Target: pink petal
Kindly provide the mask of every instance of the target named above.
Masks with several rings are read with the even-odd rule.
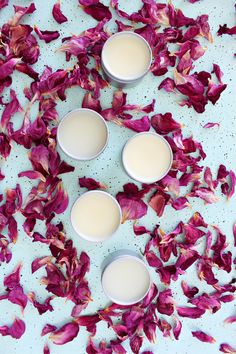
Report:
[[[30,179],[39,179],[44,182],[46,181],[45,177],[40,172],[36,171],[29,170],[29,171],[20,172],[18,175],[18,177],[26,177]]]
[[[52,31],[44,30],[46,31],[39,30],[37,26],[34,26],[34,30],[40,39],[46,41],[44,42],[49,43],[54,40],[58,38],[60,35],[58,31]]]
[[[104,19],[105,18],[109,20],[110,20],[112,16],[110,11],[108,7],[104,5],[97,0],[92,0],[94,1],[88,0],[79,0],[80,5],[81,4],[84,11],[98,21],[100,21]]]
[[[234,26],[230,28],[225,24],[222,27],[220,24],[217,34],[219,35],[217,36],[222,36],[224,34],[232,35],[236,34],[236,26]]]
[[[177,307],[177,311],[179,316],[184,317],[190,318],[194,319],[199,318],[205,313],[205,310],[195,307],[189,308],[191,307]]]
[[[76,337],[77,337],[79,331],[79,327],[77,323],[73,322],[70,322],[64,325],[60,328],[53,332],[52,333],[49,338],[50,339],[51,339],[54,344],[58,345],[62,345],[67,343],[71,341]]]
[[[152,126],[158,134],[162,134],[163,135],[168,134],[171,132],[181,129],[181,124],[177,122],[172,118],[172,114],[169,112],[168,112],[163,115],[164,114],[157,114],[151,117],[151,124]]]
[[[231,324],[236,322],[236,316],[231,316],[227,317],[224,321],[224,323]]]
[[[146,233],[148,234],[151,232],[148,230],[143,226],[139,226],[134,223],[133,226],[133,230],[136,236],[138,236],[142,235]]]
[[[236,354],[236,349],[235,349],[228,344],[226,343],[222,343],[220,346],[219,351],[224,353],[231,354]]]
[[[178,340],[182,329],[182,324],[177,317],[176,319],[175,317],[176,322],[175,327],[173,329],[173,333],[176,340]]]
[[[144,338],[138,335],[134,335],[134,336],[130,338],[130,347],[132,351],[134,354],[138,354],[139,353],[143,343],[143,340]]]
[[[88,93],[86,93],[83,99],[82,104],[82,108],[86,108],[91,109],[95,111],[100,113],[102,109],[101,107],[101,103],[100,103],[99,99],[94,98],[90,92]]]
[[[203,342],[208,343],[215,343],[216,340],[211,336],[201,331],[192,331],[192,336]]]
[[[206,123],[203,127],[203,128],[207,128],[207,129],[215,127],[215,126],[220,127],[220,123],[215,123],[210,122]]]
[[[44,302],[45,303],[40,303],[36,300],[34,292],[30,292],[28,295],[28,298],[29,300],[38,311],[39,314],[41,315],[48,311],[50,311],[50,312],[54,310],[51,304],[50,303],[53,299],[53,297],[51,296],[47,298]]]
[[[11,90],[10,93],[10,102],[7,104],[6,105],[4,110],[2,114],[1,121],[2,128],[5,129],[11,118],[16,112],[22,111],[22,107],[21,107],[19,102],[16,96],[16,94],[14,90]]]
[[[123,122],[119,122],[119,124],[136,132],[142,132],[149,131],[150,129],[151,124],[149,119],[148,116],[145,116],[140,119],[132,120],[124,120]]]
[[[173,314],[174,310],[174,301],[172,295],[172,293],[170,289],[166,289],[168,290],[162,290],[164,291],[160,292],[156,302],[158,313],[159,311],[162,315],[163,314],[170,316]]]
[[[185,197],[180,197],[176,199],[171,202],[171,206],[176,210],[181,210],[185,208],[190,206],[190,203],[189,203],[187,198]]]
[[[88,178],[84,177],[83,178],[79,178],[79,184],[81,188],[87,188],[89,190],[103,189],[107,189],[107,186],[100,182],[98,182],[92,178]]]
[[[149,204],[155,211],[158,217],[160,217],[162,216],[166,205],[168,204],[170,197],[168,194],[160,190],[158,190],[150,199]]]
[[[8,5],[9,0],[0,0],[0,9],[1,9],[6,6]]]
[[[186,282],[182,281],[181,284],[182,289],[185,296],[191,299],[192,298],[199,292],[199,289],[196,287],[192,287],[188,286]]]
[[[60,24],[61,24],[68,21],[67,17],[64,15],[63,14],[60,7],[60,0],[57,0],[57,1],[54,5],[53,7],[52,14],[55,20]]]
[[[47,324],[43,327],[41,334],[41,336],[43,336],[56,330],[57,327],[53,325]]]
[[[0,80],[4,80],[5,79],[10,75],[12,74],[17,63],[21,61],[21,59],[17,58],[12,58],[10,59],[2,64],[1,63],[0,70]]]
[[[4,281],[4,286],[7,288],[12,289],[17,286],[20,285],[20,273],[22,266],[21,262],[15,269],[12,273],[7,276],[5,276]]]
[[[8,335],[12,337],[13,338],[17,339],[21,338],[25,331],[25,323],[21,320],[18,318],[16,318],[11,326],[11,327],[6,326],[1,326],[0,329],[0,333],[2,336],[6,336]]]
[[[47,256],[43,257],[37,258],[32,262],[31,267],[32,274],[39,269],[50,262],[51,262],[52,258],[51,256]]]
[[[45,344],[44,349],[44,354],[50,354],[50,350],[47,344]]]

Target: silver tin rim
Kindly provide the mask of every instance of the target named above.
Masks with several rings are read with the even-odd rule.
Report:
[[[121,208],[118,202],[115,197],[114,197],[110,194],[104,191],[98,190],[92,190],[84,193],[76,199],[72,206],[70,214],[70,218],[71,224],[73,228],[77,235],[84,239],[84,240],[89,241],[95,243],[100,243],[105,241],[109,239],[116,233],[119,228],[121,224],[122,218],[122,213]],[[119,212],[119,222],[117,225],[117,227],[113,233],[107,236],[102,239],[101,238],[91,237],[82,233],[77,230],[72,218],[72,212],[77,202],[87,195],[93,193],[97,193],[104,194],[114,201],[114,205],[115,203]]]
[[[120,250],[114,252],[105,259],[104,264],[102,268],[101,281],[102,287],[105,294],[111,301],[117,304],[127,306],[133,305],[143,300],[150,290],[152,284],[151,275],[149,270],[146,264],[143,260],[141,256],[137,253],[133,251],[129,250]],[[149,285],[146,292],[136,301],[134,302],[128,302],[120,301],[110,296],[106,291],[103,285],[103,275],[108,266],[115,261],[122,258],[132,258],[136,260],[142,264],[145,268],[147,271],[149,278]]]
[[[142,132],[136,134],[129,139],[128,139],[123,148],[122,153],[122,163],[125,170],[128,175],[133,179],[139,182],[144,183],[150,184],[155,182],[159,181],[167,175],[171,168],[173,163],[173,152],[169,143],[163,136],[154,132]],[[170,162],[168,168],[162,176],[157,179],[152,179],[146,180],[138,177],[132,174],[132,172],[130,172],[124,161],[124,156],[125,150],[127,147],[130,141],[134,139],[138,136],[140,136],[141,135],[152,135],[157,136],[163,140],[167,146],[170,152]]]
[[[117,82],[117,83],[124,84],[134,83],[134,82],[138,81],[144,77],[150,69],[153,60],[151,47],[150,46],[146,39],[144,38],[140,35],[132,31],[122,31],[114,34],[108,38],[104,45],[102,49],[101,58],[102,67],[105,72],[110,79]],[[114,37],[123,35],[127,34],[135,36],[141,39],[146,45],[148,49],[150,55],[150,59],[149,64],[147,68],[142,74],[135,77],[131,79],[125,79],[121,77],[119,77],[111,73],[106,66],[104,60],[104,48],[106,47],[107,43],[111,41]]]
[[[96,158],[97,157],[104,151],[107,146],[109,139],[109,132],[107,124],[105,120],[102,116],[102,115],[95,111],[91,109],[87,108],[78,108],[69,112],[65,115],[61,119],[57,129],[57,141],[62,151],[68,156],[76,160],[81,161],[89,161]],[[82,157],[80,157],[69,152],[68,151],[63,145],[60,138],[60,134],[59,133],[62,122],[71,114],[77,112],[84,112],[87,111],[94,113],[103,123],[106,130],[106,140],[104,145],[100,151],[92,156],[88,158]]]

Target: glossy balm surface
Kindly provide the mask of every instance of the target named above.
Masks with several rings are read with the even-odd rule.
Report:
[[[139,301],[141,301],[148,291],[150,286],[150,276],[148,271],[145,265],[139,258],[130,256],[124,256],[119,258],[118,258],[109,264],[105,269],[102,275],[102,284],[104,291],[109,298],[113,301],[119,304],[126,305],[137,303]]]
[[[145,40],[140,36],[132,32],[125,31],[114,35],[108,39],[103,48],[102,55],[103,64],[108,72],[116,78],[123,80],[132,80],[142,76],[146,73],[149,68],[151,60],[151,52],[149,47]]]
[[[172,151],[168,143],[164,138],[157,134],[153,133],[140,133],[129,139],[124,148],[122,158],[124,167],[128,174],[134,179],[141,182],[146,183],[152,183],[159,180],[165,176],[168,172],[171,166],[173,157],[172,155]]]
[[[105,192],[101,191],[92,191],[84,193],[81,197],[79,197],[73,206],[71,212],[71,219],[72,225],[77,234],[83,238],[90,241],[97,242],[103,241],[110,237],[118,228],[120,224],[121,220],[121,213],[119,205],[115,199],[109,194]]]
[[[88,160],[93,158],[97,156],[102,152],[105,147],[107,143],[108,135],[106,124],[102,117],[96,112],[89,109],[79,109],[73,111],[69,113],[64,117],[60,123],[58,128],[57,137],[59,144],[64,152],[73,158],[81,160]]]

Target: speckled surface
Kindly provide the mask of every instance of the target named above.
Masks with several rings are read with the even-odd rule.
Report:
[[[146,104],[156,97],[156,113],[172,112],[175,119],[185,124],[185,134],[193,134],[195,139],[201,141],[207,154],[205,164],[210,166],[214,172],[219,164],[223,162],[236,171],[236,113],[235,96],[236,88],[235,59],[232,55],[235,51],[235,39],[229,36],[216,37],[217,25],[226,23],[230,26],[235,24],[234,0],[203,0],[193,5],[183,0],[173,0],[174,4],[182,9],[186,15],[195,17],[199,14],[208,13],[214,40],[214,44],[204,43],[208,48],[207,52],[196,64],[197,69],[211,71],[213,61],[220,65],[224,73],[224,80],[229,86],[215,106],[209,104],[202,115],[177,105],[178,97],[156,90],[163,77],[154,79],[149,73],[138,87],[127,89],[129,101],[133,103]],[[63,221],[67,233],[73,240],[78,251],[85,250],[91,256],[91,270],[88,277],[90,282],[94,301],[87,308],[86,313],[91,313],[109,304],[102,291],[100,281],[100,266],[104,258],[112,251],[124,248],[140,251],[146,242],[146,237],[135,238],[132,232],[132,222],[122,225],[118,233],[106,243],[95,245],[78,238],[72,228],[69,217],[70,207],[83,190],[78,187],[78,176],[87,176],[92,177],[108,185],[110,191],[113,195],[122,188],[123,184],[131,180],[124,171],[121,165],[121,151],[124,143],[133,133],[117,126],[109,124],[110,140],[106,150],[98,159],[88,162],[76,162],[61,153],[62,157],[75,166],[75,173],[62,176],[70,197],[70,206],[66,212],[58,218]],[[142,350],[152,350],[156,354],[196,354],[208,352],[212,354],[218,353],[219,344],[226,341],[236,347],[235,334],[235,325],[223,325],[223,319],[236,312],[234,303],[222,305],[222,309],[213,316],[208,314],[197,320],[184,319],[182,332],[179,342],[164,338],[157,331],[157,344],[152,346],[145,341]],[[61,299],[56,299],[52,301],[56,311],[39,316],[35,308],[29,303],[23,315],[27,328],[25,335],[19,341],[7,337],[0,337],[0,354],[42,354],[45,339],[40,337],[41,329],[46,322],[62,326],[69,318],[72,304]],[[160,222],[165,231],[170,231],[179,220],[187,221],[194,211],[200,211],[209,223],[218,224],[227,235],[229,243],[232,247],[232,224],[236,220],[235,195],[230,202],[221,201],[215,204],[206,206],[200,201],[192,199],[192,208],[178,212],[168,207],[162,218],[158,220],[153,211],[149,210],[148,214],[141,223],[150,227]],[[48,295],[39,279],[45,274],[43,269],[31,275],[30,265],[34,258],[48,254],[48,248],[42,244],[34,243],[23,233],[21,226],[22,220],[18,215],[19,227],[19,239],[16,245],[12,247],[13,257],[11,263],[0,267],[0,293],[3,292],[3,276],[10,273],[16,264],[23,261],[22,283],[26,291],[35,291],[41,301]],[[70,21],[60,26],[61,37],[76,33],[95,25],[96,21],[85,14],[79,9],[77,0],[61,0],[62,9]],[[30,164],[27,158],[27,151],[15,145],[7,162],[0,161],[1,166],[6,176],[0,186],[0,193],[7,188],[15,187],[18,172],[29,169]],[[51,10],[55,0],[35,0],[37,11],[27,19],[27,24],[37,24],[40,29],[54,30],[59,27],[52,18]],[[60,44],[60,39],[47,45],[40,41],[41,57],[34,67],[40,73],[46,63],[54,69],[70,66],[64,59],[64,55],[54,51]],[[63,346],[55,346],[49,343],[52,354],[85,354],[87,334],[82,328],[77,338],[72,342]],[[69,91],[66,102],[58,104],[60,117],[72,109],[80,106],[84,92],[79,87]],[[0,301],[0,325],[12,322],[15,315],[21,317],[20,308],[5,301]],[[13,87],[19,96],[20,102],[24,107],[26,100],[21,92],[32,81],[20,73],[14,75]],[[218,343],[211,345],[202,343],[191,337],[191,330],[202,329],[215,337]],[[112,331],[107,329],[104,323],[98,326],[97,339],[112,339]],[[136,0],[130,1],[120,0],[122,8],[130,12],[136,10],[142,1]],[[181,294],[179,281],[173,285],[173,291],[176,301],[180,304],[186,304]],[[0,25],[6,21],[12,13],[12,0],[9,7],[0,12]],[[102,92],[102,103],[104,107],[109,107],[113,89]],[[20,182],[25,197],[33,184],[29,181],[23,178]],[[197,280],[193,266],[185,277],[193,285]],[[210,121],[221,123],[220,128],[205,129],[201,126]],[[225,282],[232,276],[219,272],[218,277]],[[14,121],[15,126],[20,126],[22,117],[16,114]],[[17,0],[13,3],[26,6],[30,1]],[[152,271],[153,280],[158,282],[157,275]],[[36,115],[36,106],[32,116],[32,120]]]

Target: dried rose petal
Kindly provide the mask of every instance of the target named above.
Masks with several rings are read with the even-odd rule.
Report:
[[[48,311],[50,311],[50,312],[54,310],[51,304],[50,303],[53,299],[53,297],[51,296],[47,298],[44,302],[45,303],[39,303],[36,299],[35,293],[34,292],[30,292],[28,295],[28,298],[33,305],[38,311],[39,314],[41,315]]]
[[[153,194],[150,199],[149,204],[155,211],[158,217],[161,217],[163,214],[165,207],[168,203],[170,199],[170,195],[169,195],[160,189]]]
[[[227,317],[224,321],[224,323],[230,324],[229,323],[231,324],[236,322],[236,316],[231,316]]]
[[[190,206],[190,204],[187,198],[185,197],[180,197],[176,199],[171,201],[171,205],[174,209],[179,210],[181,210],[185,208]]]
[[[177,311],[179,316],[184,317],[191,318],[193,319],[200,318],[205,312],[206,311],[197,307],[177,307]]]
[[[8,335],[12,337],[13,338],[17,339],[21,338],[25,331],[25,323],[21,320],[18,318],[16,318],[11,326],[12,327],[4,326],[0,326],[0,333],[2,336],[6,336]]]
[[[46,31],[39,30],[37,26],[34,26],[34,30],[40,39],[46,41],[44,42],[49,43],[54,40],[58,38],[60,35],[58,31],[52,31],[44,30]]]
[[[61,345],[65,344],[71,341],[76,337],[77,337],[79,330],[79,325],[75,322],[69,322],[53,332],[52,333],[49,337],[49,339],[51,339],[54,344]]]
[[[186,282],[182,281],[181,284],[182,289],[185,296],[191,299],[192,298],[199,292],[199,289],[196,287],[190,287]]]
[[[7,104],[6,105],[4,110],[2,114],[1,121],[2,128],[5,129],[11,118],[15,113],[23,110],[16,96],[16,94],[14,90],[10,90],[10,102]]]
[[[62,13],[60,6],[60,0],[57,0],[57,1],[54,5],[53,7],[52,14],[55,20],[60,24],[61,24],[68,21],[67,17]]]
[[[145,116],[140,119],[133,120],[129,120],[119,121],[119,123],[118,124],[130,129],[134,131],[139,133],[140,132],[145,132],[150,130],[150,128],[151,124],[149,119],[148,116]]]
[[[50,350],[47,344],[45,344],[44,347],[44,354],[50,354]]]
[[[87,93],[86,93],[83,99],[82,104],[82,108],[86,108],[91,109],[99,113],[101,112],[102,108],[101,109],[101,104],[99,100],[99,99],[94,98],[91,92]]]
[[[139,196],[139,190],[138,190],[134,193],[130,193],[130,191],[126,191],[125,185],[124,188],[123,186],[124,192],[119,192],[116,196],[122,210],[123,217],[122,219],[122,223],[123,223],[127,220],[135,220],[140,218],[147,214],[147,206],[144,202]],[[135,185],[134,186],[137,188]]]
[[[215,127],[215,126],[220,127],[220,123],[217,123],[210,122],[206,123],[203,127],[203,128],[207,128],[207,129]]]
[[[142,235],[146,233],[148,234],[151,232],[148,230],[143,226],[137,226],[134,222],[133,226],[133,230],[136,236],[138,236]]]
[[[39,179],[44,182],[46,181],[45,177],[40,172],[36,171],[28,170],[30,171],[23,171],[18,174],[18,177],[26,177],[30,179]]]
[[[83,178],[79,178],[79,184],[81,188],[87,188],[89,190],[103,189],[107,189],[107,186],[100,182],[98,182],[92,178],[88,178],[84,177]]]
[[[4,80],[5,79],[10,75],[12,74],[17,63],[18,63],[22,60],[18,58],[12,58],[0,65],[0,80]]]
[[[179,129],[181,129],[181,124],[177,122],[172,118],[172,114],[169,112],[168,112],[163,115],[164,114],[157,114],[151,117],[151,124],[152,126],[158,134],[164,134],[162,135],[168,134]]]
[[[222,343],[219,348],[219,351],[224,353],[231,354],[236,354],[236,349],[235,349],[228,344],[226,343]]]
[[[47,324],[43,327],[41,334],[41,336],[43,336],[47,334],[55,331],[57,327],[53,325]]]
[[[9,0],[0,0],[0,9],[1,9],[6,6],[8,5]]]
[[[201,331],[192,331],[192,336],[203,342],[208,343],[215,343],[216,340],[211,336]]]
[[[217,34],[219,35],[217,36],[222,36],[223,34],[234,35],[236,34],[236,26],[229,28],[228,27],[225,23],[222,27],[220,24]]]
[[[100,21],[104,19],[105,18],[109,20],[110,20],[112,16],[110,11],[108,7],[103,4],[98,1],[100,0],[79,0],[80,5],[81,4],[84,11],[98,21]]]
[[[182,324],[177,317],[176,319],[175,317],[176,322],[175,327],[173,329],[173,333],[176,340],[178,340],[182,329]]]
[[[134,336],[130,338],[130,347],[132,351],[134,354],[138,354],[139,353],[143,343],[144,338],[138,335],[134,335]]]
[[[32,274],[39,269],[50,262],[51,262],[52,258],[51,256],[47,256],[43,257],[37,258],[32,262],[31,267]]]
[[[172,295],[172,293],[170,289],[166,289],[168,290],[163,290],[163,291],[159,293],[156,304],[157,306],[157,310],[161,313],[170,316],[173,314],[174,310],[174,301]]]

